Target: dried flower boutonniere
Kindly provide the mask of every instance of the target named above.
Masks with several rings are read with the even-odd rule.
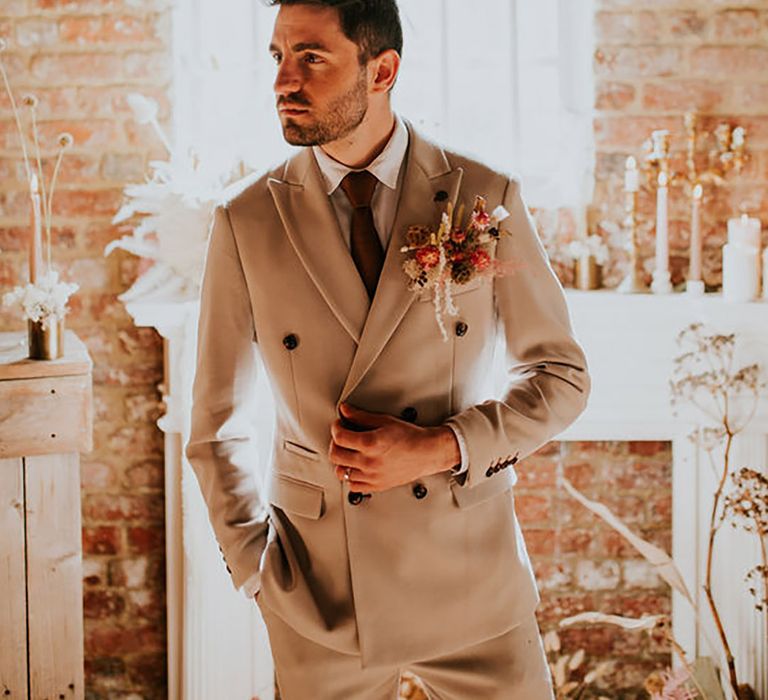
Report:
[[[494,244],[502,235],[510,233],[499,228],[499,223],[510,215],[501,204],[490,214],[485,211],[486,199],[478,195],[466,223],[462,223],[463,205],[459,207],[454,221],[452,203],[448,203],[437,231],[423,225],[411,225],[406,234],[407,245],[401,247],[401,252],[408,254],[402,268],[411,280],[409,288],[413,290],[434,289],[435,316],[444,341],[448,340],[443,318],[446,314],[454,316],[459,313],[452,299],[452,286],[466,284],[476,276],[491,277],[498,273],[497,261],[493,258]]]

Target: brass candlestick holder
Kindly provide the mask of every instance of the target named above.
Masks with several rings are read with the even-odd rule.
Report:
[[[623,223],[625,228],[629,231],[629,245],[630,261],[629,272],[616,289],[621,293],[643,293],[648,291],[648,287],[644,282],[639,267],[639,254],[637,210],[638,192],[634,190],[625,192],[625,206],[626,216]]]
[[[679,182],[690,201],[691,221],[691,238],[695,245],[700,245],[700,235],[699,220],[693,221],[700,215],[704,186],[723,187],[730,172],[740,174],[750,157],[746,149],[747,129],[724,122],[719,123],[713,132],[702,131],[698,125],[699,117],[696,111],[689,111],[684,114],[686,141],[686,153],[685,168],[683,172],[673,171],[671,167],[671,132],[665,129],[654,130],[643,145],[646,152],[640,166],[645,182],[636,188],[644,192],[653,192],[658,185],[660,173],[665,173],[667,188]],[[627,214],[625,225],[630,234],[631,270],[618,289],[628,292],[646,291],[644,285],[637,283],[637,216],[637,192],[626,192],[625,210]],[[707,152],[708,166],[699,171],[696,161],[697,145],[702,135],[715,137],[715,147]],[[695,269],[692,277],[690,267],[686,290],[698,294],[703,293],[703,282],[699,279],[700,271]]]

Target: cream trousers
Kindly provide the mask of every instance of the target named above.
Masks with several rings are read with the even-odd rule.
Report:
[[[397,700],[399,696],[399,679],[401,671],[410,671],[421,679],[428,692],[429,700],[554,700],[551,678],[537,622],[533,612],[526,620],[499,636],[465,648],[453,653],[400,666],[361,668],[358,656],[345,654],[322,646],[301,636],[265,605],[260,605],[270,641],[281,700]]]

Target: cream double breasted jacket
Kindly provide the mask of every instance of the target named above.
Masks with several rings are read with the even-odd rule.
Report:
[[[216,537],[237,589],[258,570],[262,584],[255,598],[311,640],[343,652],[360,654],[363,666],[406,662],[441,655],[505,632],[538,605],[539,594],[514,508],[515,465],[570,425],[584,409],[591,389],[587,361],[573,330],[564,295],[521,196],[519,180],[434,144],[404,119],[410,134],[403,183],[379,284],[371,302],[346,246],[311,149],[306,147],[216,208],[206,256],[202,286],[190,435],[184,450],[198,479]],[[457,476],[445,471],[359,499],[336,476],[328,457],[330,427],[343,400],[365,409],[400,416],[424,426],[453,425],[465,440],[469,469]],[[495,256],[513,267],[512,273],[482,282],[480,276],[453,291],[459,316],[448,318],[449,342],[444,342],[435,319],[431,291],[409,291],[400,251],[409,224],[436,225],[448,201],[471,210],[476,193],[486,197],[489,212],[502,203],[511,214],[500,226],[511,233],[495,243]],[[254,385],[258,371],[267,372],[276,405],[275,441],[266,494],[258,486],[259,461],[249,421],[257,407]],[[497,332],[505,336],[507,380],[499,401],[479,394],[491,361]]]

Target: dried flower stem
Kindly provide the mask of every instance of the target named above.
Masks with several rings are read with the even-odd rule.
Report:
[[[49,233],[48,248],[49,266],[50,264],[50,222],[52,219],[52,204],[55,187],[60,167],[65,149],[65,147],[61,146],[60,147],[52,176],[50,192],[47,207],[49,219]]]
[[[37,167],[43,206],[43,213],[45,225],[46,241],[46,251],[47,269],[51,269],[51,219],[49,205],[47,199],[44,175],[42,165],[42,160],[39,142],[35,106],[30,107],[33,140]]]
[[[710,518],[710,525],[707,554],[706,574],[704,588],[708,603],[719,634],[725,655],[729,673],[729,681],[737,699],[739,695],[739,688],[734,658],[722,622],[720,614],[714,599],[711,581],[715,537],[718,529],[717,516],[724,487],[729,470],[730,451],[734,435],[728,423],[727,410],[727,393],[725,399],[725,410],[726,414],[723,421],[727,436],[723,464],[723,470],[713,500]]]
[[[0,56],[0,72],[2,76],[5,88],[8,95],[15,121],[18,133],[19,133],[28,183],[31,181],[31,171],[24,132],[22,127],[18,109],[9,81],[2,58]]]

